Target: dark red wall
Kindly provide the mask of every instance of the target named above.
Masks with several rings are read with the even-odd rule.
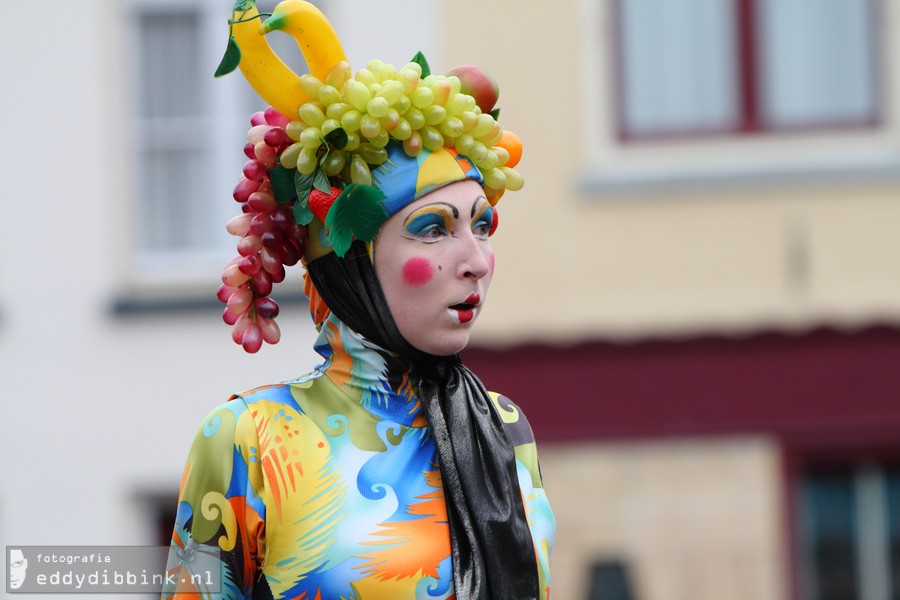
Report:
[[[774,433],[789,445],[900,445],[900,328],[875,327],[857,331],[818,330],[796,335],[773,332],[739,338],[709,337],[676,341],[654,340],[631,344],[596,342],[567,347],[528,345],[503,351],[469,348],[462,358],[482,379],[488,388],[506,394],[524,409],[540,442],[709,434]]]

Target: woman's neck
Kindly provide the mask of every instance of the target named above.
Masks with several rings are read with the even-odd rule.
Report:
[[[326,361],[317,368],[344,392],[358,402],[367,410],[378,417],[409,426],[423,426],[425,422],[415,388],[410,377],[411,367],[410,363],[371,342],[342,322],[332,314],[324,321],[314,348]]]

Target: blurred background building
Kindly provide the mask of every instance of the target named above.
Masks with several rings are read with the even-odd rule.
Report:
[[[894,0],[563,0],[547,6],[505,0],[437,2],[333,0],[319,3],[335,24],[355,68],[376,56],[398,65],[423,49],[436,73],[467,62],[483,66],[501,82],[501,122],[524,138],[526,187],[499,203],[502,224],[494,241],[498,262],[489,304],[465,359],[490,387],[511,396],[527,412],[541,448],[543,475],[560,524],[554,556],[554,597],[563,600],[876,600],[900,598],[900,81],[900,4]],[[0,355],[4,382],[0,498],[0,545],[164,544],[186,452],[206,412],[233,392],[300,375],[316,362],[297,270],[273,296],[282,303],[283,342],[250,357],[232,343],[213,296],[221,268],[235,245],[222,226],[238,209],[228,198],[239,176],[248,115],[263,106],[239,76],[210,77],[225,47],[229,0],[46,0],[36,11],[8,16],[3,33],[5,227],[0,258]],[[299,72],[303,61],[291,41],[272,39]]]

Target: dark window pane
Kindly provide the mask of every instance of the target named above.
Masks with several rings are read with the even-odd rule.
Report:
[[[626,567],[623,563],[616,561],[605,561],[596,563],[592,567],[588,600],[634,600],[628,580]]]
[[[891,600],[900,600],[900,467],[892,467],[886,471],[885,483],[886,491],[887,512],[889,528],[889,558],[891,573],[891,589],[890,596]]]
[[[851,471],[841,472],[815,472],[807,474],[802,484],[803,541],[809,557],[810,597],[815,600],[858,600],[856,555],[856,500],[854,492],[854,479]]]

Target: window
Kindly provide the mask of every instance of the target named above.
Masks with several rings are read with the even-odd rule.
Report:
[[[144,11],[139,14],[139,71],[137,97],[140,146],[137,150],[138,184],[137,238],[136,244],[139,257],[170,255],[201,251],[215,246],[215,230],[205,224],[213,200],[204,188],[212,167],[212,157],[207,149],[212,121],[202,79],[200,22],[203,15],[195,10],[180,11]]]
[[[216,80],[212,75],[226,46],[228,6],[217,0],[196,0],[180,3],[149,0],[129,0],[131,56],[130,65],[131,113],[124,116],[133,124],[130,167],[131,187],[124,227],[122,269],[127,294],[139,297],[161,293],[164,298],[210,294],[225,262],[235,254],[235,240],[224,231],[225,222],[240,211],[236,203],[230,200],[232,189],[239,179],[245,158],[242,152],[250,115],[266,106],[238,72]],[[280,34],[269,36],[271,45],[298,74],[306,71],[302,56],[290,37]],[[258,2],[260,11],[270,11],[276,2]]]
[[[870,465],[854,468],[808,470],[800,482],[798,536],[801,561],[801,597],[805,600],[853,600],[900,599],[900,465]]]
[[[658,137],[771,132],[788,130],[875,126],[880,118],[877,69],[876,0],[617,0],[615,17],[618,105],[616,109],[620,139],[634,140]]]
[[[634,596],[626,564],[619,560],[605,560],[595,562],[590,569],[588,600],[633,600]]]

